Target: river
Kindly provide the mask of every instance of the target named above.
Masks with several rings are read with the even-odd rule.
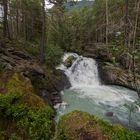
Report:
[[[136,92],[132,90],[123,87],[117,86],[110,86],[102,85],[100,81],[100,77],[98,73],[98,68],[97,63],[94,59],[90,58],[83,57],[73,53],[66,53],[64,56],[63,61],[64,61],[71,55],[73,55],[76,59],[73,63],[71,67],[67,68],[62,64],[57,68],[63,70],[69,79],[72,86],[71,88],[66,90],[62,91],[62,95],[63,103],[61,104],[56,105],[58,116],[58,118],[62,115],[72,111],[77,110],[84,111],[99,117],[105,120],[112,121],[110,122],[122,124],[128,127],[136,128],[140,127],[140,111],[138,106],[136,106],[134,102],[138,99],[138,96]]]

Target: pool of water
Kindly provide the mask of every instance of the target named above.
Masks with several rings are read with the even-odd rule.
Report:
[[[100,81],[100,77],[98,73],[98,69],[96,61],[93,59],[80,56],[76,54],[70,53],[64,55],[64,61],[71,55],[72,55],[76,58],[73,63],[71,67],[67,68],[62,64],[57,68],[63,70],[69,79],[71,83],[72,87],[69,89],[63,91],[62,93],[62,97],[63,103],[55,106],[57,109],[57,119],[64,114],[76,110],[84,111],[109,121],[116,123],[122,124],[126,126],[135,128],[140,127],[140,108],[134,103],[138,100],[138,96],[136,92],[132,90],[123,87],[117,86],[109,86],[101,85]],[[107,114],[111,114],[112,115],[107,115]]]

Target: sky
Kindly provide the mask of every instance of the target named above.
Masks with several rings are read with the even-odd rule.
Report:
[[[53,4],[50,4],[49,1],[50,0],[46,0],[46,8],[48,8],[48,9],[52,8]],[[73,0],[76,1],[82,1],[80,0]]]
[[[46,0],[46,8],[50,9],[51,7],[52,9],[53,4],[51,4],[50,5],[49,0]]]

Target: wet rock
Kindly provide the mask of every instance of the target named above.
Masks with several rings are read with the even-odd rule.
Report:
[[[37,92],[38,92],[40,96],[41,96],[48,102],[52,105],[54,105],[58,103],[62,103],[61,96],[60,92],[66,88],[69,88],[71,86],[69,81],[67,77],[66,76],[63,71],[59,70],[55,70],[55,69],[53,70],[46,70],[44,74],[42,73],[38,73],[35,71],[30,71],[27,75],[31,80],[32,84]]]
[[[67,89],[71,87],[71,85],[68,78],[62,70],[57,70],[56,73],[57,76],[59,76],[59,79],[56,79],[55,84],[55,86],[58,91],[63,91],[61,90]]]
[[[68,68],[71,67],[72,63],[77,59],[72,55],[70,56],[64,61],[64,65]]]
[[[111,117],[115,114],[112,112],[108,112],[107,111],[106,116]]]
[[[44,70],[39,67],[27,67],[26,72],[28,71],[28,74],[34,76],[39,76],[44,77],[45,75],[44,71],[42,71]]]

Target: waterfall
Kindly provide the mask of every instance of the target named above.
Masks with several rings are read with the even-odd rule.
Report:
[[[70,89],[66,90],[63,91],[62,100],[63,98],[63,103],[55,107],[58,108],[58,116],[60,116],[71,111],[75,110],[79,110],[87,112],[98,116],[101,118],[107,119],[115,122],[118,121],[126,126],[129,122],[128,117],[130,113],[130,109],[126,106],[128,105],[132,105],[138,98],[138,96],[136,92],[126,88],[117,86],[109,86],[101,85],[99,76],[98,71],[98,66],[95,60],[91,58],[87,58],[82,56],[80,56],[74,53],[66,53],[63,58],[63,63],[56,69],[59,69],[63,70],[69,79],[72,86]],[[131,123],[135,126],[140,126],[140,122],[138,120],[140,115],[140,111],[137,111],[132,113]],[[71,55],[75,57],[70,67],[67,68],[64,64],[67,58]],[[113,112],[113,116],[109,118],[106,115],[107,112]]]
[[[96,61],[94,59],[88,58],[81,56],[76,55],[78,54],[67,53],[69,54],[65,54],[64,57],[63,61],[64,61],[71,55],[73,55],[76,59],[73,63],[71,67],[70,68],[66,68],[63,64],[58,68],[65,71],[65,73],[69,79],[71,83],[72,87],[84,87],[93,86],[91,87],[99,86],[100,84],[100,80],[99,78],[97,65]]]

